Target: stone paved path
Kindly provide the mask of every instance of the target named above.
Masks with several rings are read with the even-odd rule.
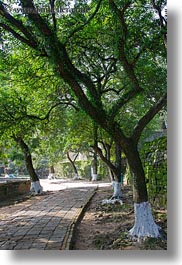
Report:
[[[94,193],[95,189],[94,187],[85,187],[81,188],[72,188],[54,192],[29,199],[29,200],[11,207],[4,207],[0,208],[0,250],[23,250],[27,249],[46,250],[60,250],[69,249],[71,238],[75,223],[79,216],[85,205],[90,199]]]

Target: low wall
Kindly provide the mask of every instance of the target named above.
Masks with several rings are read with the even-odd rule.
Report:
[[[8,200],[6,199],[11,198],[28,193],[30,190],[31,183],[30,180],[25,179],[11,180],[0,179],[0,200]]]

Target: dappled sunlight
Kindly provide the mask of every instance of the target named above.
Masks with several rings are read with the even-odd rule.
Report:
[[[23,249],[66,249],[69,245],[70,232],[77,219],[78,219],[86,203],[94,193],[94,187],[88,187],[84,186],[73,188],[65,189],[60,192],[55,190],[38,196],[32,197],[27,202],[21,203],[21,206],[18,211],[12,212],[9,213],[4,220],[0,220],[0,226],[4,228],[0,230],[0,249],[16,249],[14,250]]]

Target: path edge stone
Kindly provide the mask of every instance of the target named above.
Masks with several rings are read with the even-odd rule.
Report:
[[[85,202],[83,206],[79,209],[78,210],[76,215],[69,228],[66,233],[61,249],[62,250],[72,250],[72,246],[74,235],[75,229],[78,223],[81,219],[86,209],[96,192],[98,188],[99,187],[95,187],[91,194]]]

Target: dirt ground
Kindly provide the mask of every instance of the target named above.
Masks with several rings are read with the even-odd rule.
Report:
[[[165,209],[160,209],[152,206],[153,212],[154,217],[157,224],[162,228],[163,232],[162,234],[163,238],[161,239],[155,239],[151,238],[140,242],[131,240],[128,236],[128,232],[132,227],[134,223],[133,199],[132,195],[132,191],[130,187],[124,185],[123,192],[123,205],[119,204],[111,205],[102,205],[102,200],[110,198],[112,194],[112,189],[109,187],[99,188],[96,192],[85,212],[84,216],[81,220],[77,225],[74,235],[72,249],[77,250],[149,250],[147,249],[156,250],[167,250],[167,213]]]
[[[122,188],[123,196],[123,205],[118,204],[112,205],[102,205],[102,200],[111,198],[113,192],[111,186],[107,186],[103,187],[99,187],[96,192],[85,211],[83,216],[77,224],[72,245],[72,250],[150,250],[167,250],[167,211],[158,207],[154,204],[152,205],[153,215],[156,222],[163,230],[162,237],[161,239],[155,239],[151,238],[141,242],[133,241],[128,236],[128,232],[133,226],[134,222],[133,199],[132,190],[130,186],[125,186]],[[42,196],[33,196],[27,195],[4,202],[0,202],[0,219],[7,217],[17,210],[21,210],[21,206],[23,208],[26,202],[27,207],[33,201],[41,200]],[[48,191],[43,194],[48,195],[57,191]]]

